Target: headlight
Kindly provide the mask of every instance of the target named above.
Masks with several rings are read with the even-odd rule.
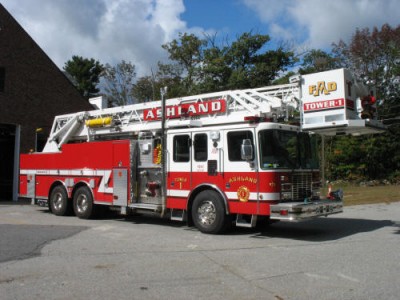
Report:
[[[281,184],[281,188],[282,192],[287,191],[291,191],[292,188],[292,184],[288,183],[283,183],[285,184]]]
[[[292,197],[292,193],[290,192],[282,192],[281,195],[281,200],[290,200]]]

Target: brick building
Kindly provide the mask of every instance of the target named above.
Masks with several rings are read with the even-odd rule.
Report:
[[[16,200],[18,193],[18,176],[19,153],[25,153],[44,143],[52,124],[55,115],[87,110],[91,111],[92,107],[86,99],[82,97],[68,79],[2,5],[0,3],[0,200]],[[40,132],[36,132],[38,128],[42,128]]]

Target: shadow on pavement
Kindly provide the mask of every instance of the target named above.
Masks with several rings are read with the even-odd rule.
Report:
[[[274,238],[282,238],[315,242],[334,241],[346,237],[365,232],[371,232],[386,227],[393,227],[393,234],[400,234],[400,222],[395,222],[391,220],[377,220],[333,217],[325,218],[320,218],[313,220],[296,223],[284,222],[278,222],[270,225],[260,226],[253,228],[242,228],[233,226],[231,230],[225,233],[225,235],[247,235],[251,238],[265,239]],[[186,222],[172,221],[167,218],[160,218],[156,216],[143,215],[139,214],[126,216],[120,216],[117,212],[109,211],[95,218],[98,220],[113,220],[121,222],[128,222],[135,226],[135,224],[145,224],[161,226],[168,226],[172,228],[179,228],[190,231],[197,231],[196,227],[187,227]],[[30,204],[29,199],[23,201],[13,202],[0,202],[0,205],[19,205]],[[50,214],[48,208],[41,208],[40,211],[45,214]],[[72,230],[80,227],[71,226]],[[3,240],[1,238],[3,248]]]
[[[301,222],[303,223],[289,223],[281,222],[274,224],[262,229],[262,231],[252,236],[254,238],[285,238],[315,242],[332,241],[360,233],[374,231],[386,227],[393,227],[393,229],[399,231],[399,225],[390,220],[373,220],[365,219],[343,218],[321,218],[316,220]]]
[[[295,223],[283,222],[279,222],[266,226],[258,226],[254,228],[243,228],[234,226],[231,230],[225,233],[225,235],[247,235],[251,238],[281,238],[317,242],[332,241],[361,233],[374,231],[386,227],[393,227],[395,233],[400,234],[400,225],[390,220],[376,220],[345,218],[334,218],[321,218],[314,220]],[[133,227],[136,224],[148,224],[178,228],[183,228],[184,230],[197,231],[196,227],[188,227],[185,222],[172,221],[168,219],[159,219],[161,218],[142,215],[135,215],[124,218],[116,217],[120,221],[131,222]]]
[[[47,244],[55,240],[64,239],[74,235],[90,227],[78,226],[69,226],[47,225],[24,225],[4,224],[0,224],[0,239],[1,243],[0,252],[0,263],[8,261],[25,259],[40,255],[41,249]]]
[[[19,201],[4,200],[0,200],[0,206],[5,205],[31,205],[31,200],[26,198],[21,198],[17,200]]]

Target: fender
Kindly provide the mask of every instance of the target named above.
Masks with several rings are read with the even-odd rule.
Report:
[[[71,198],[73,198],[73,196],[78,188],[82,186],[86,186],[89,189],[92,196],[93,202],[94,204],[96,201],[96,199],[95,199],[92,187],[89,186],[91,185],[87,182],[82,180],[80,181],[75,184],[71,193]]]
[[[196,195],[202,191],[207,190],[213,190],[217,192],[221,197],[223,200],[225,207],[225,214],[229,215],[229,209],[227,197],[223,191],[221,191],[219,187],[213,184],[208,183],[204,183],[197,186],[189,193],[188,198],[189,199],[187,203],[186,211],[190,211],[191,205]]]

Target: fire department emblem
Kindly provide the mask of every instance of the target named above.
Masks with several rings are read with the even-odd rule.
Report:
[[[241,202],[247,202],[249,198],[250,194],[248,187],[244,186],[240,186],[237,192],[238,197]]]

